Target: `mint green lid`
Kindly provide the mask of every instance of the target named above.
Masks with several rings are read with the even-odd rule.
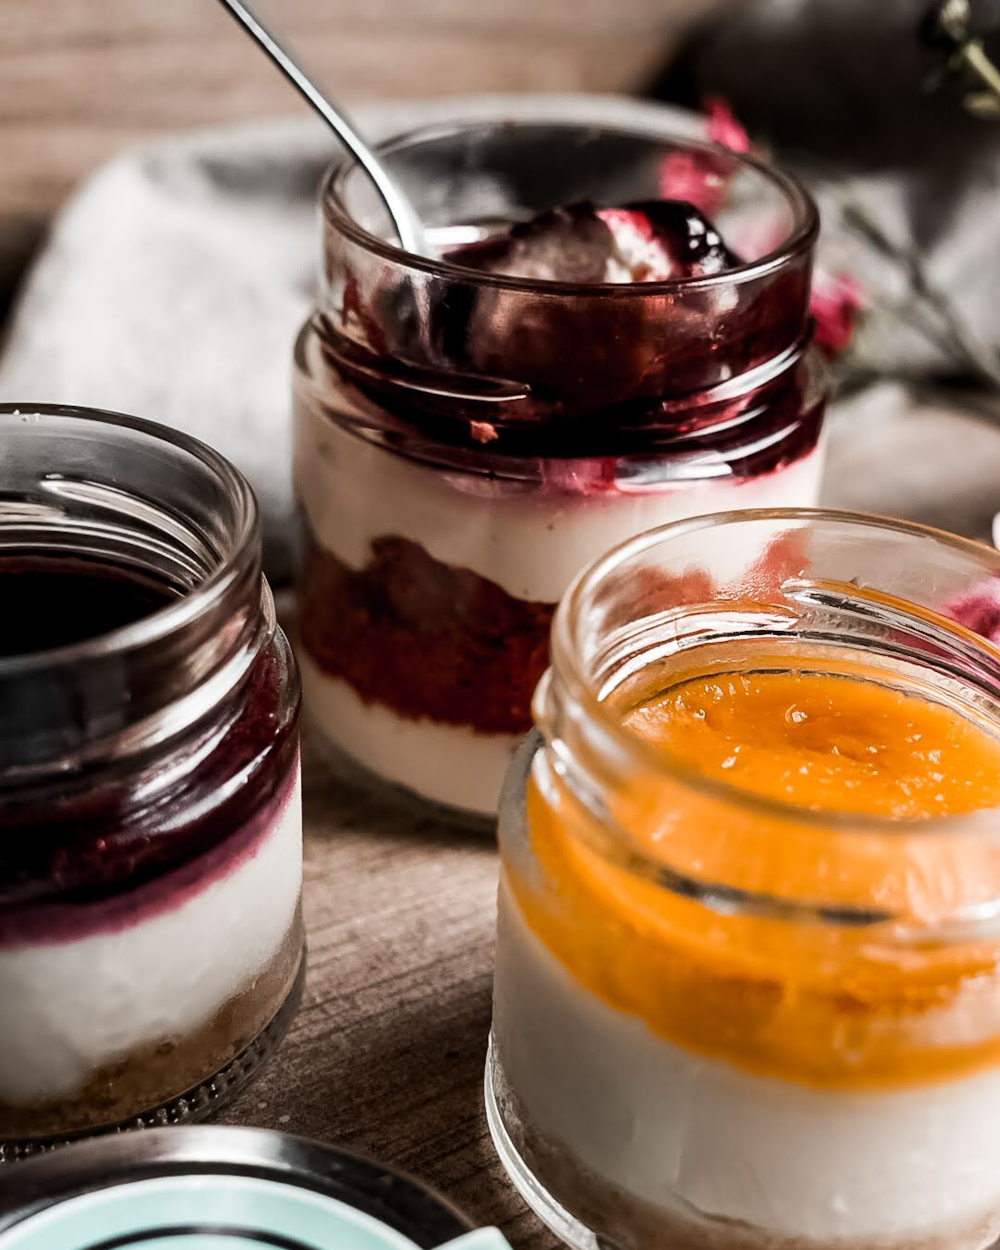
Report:
[[[255,1130],[201,1127],[154,1130],[64,1147],[46,1156],[4,1168],[0,1177],[0,1250],[265,1250],[425,1250],[446,1244],[450,1250],[510,1250],[497,1229],[468,1230],[468,1223],[443,1200],[411,1178],[360,1157],[286,1135]]]

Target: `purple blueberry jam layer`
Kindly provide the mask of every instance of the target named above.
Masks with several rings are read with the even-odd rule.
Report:
[[[34,782],[6,784],[0,804],[0,948],[13,942],[67,939],[126,925],[182,900],[200,881],[202,888],[248,854],[286,803],[297,778],[297,707],[286,707],[281,655],[274,644],[259,656],[243,686],[213,724],[146,758],[135,757]],[[9,656],[45,647],[65,646],[132,623],[174,600],[178,591],[114,568],[75,561],[0,558],[0,602],[17,603],[17,623],[0,625],[0,651]]]
[[[126,576],[118,569],[96,561],[58,557],[0,554],[0,657],[11,657],[58,648],[89,640],[131,624],[168,605],[178,597],[177,591],[138,572]]]

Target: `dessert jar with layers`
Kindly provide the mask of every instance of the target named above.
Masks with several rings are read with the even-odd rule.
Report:
[[[407,255],[391,244],[367,183],[353,165],[333,172],[323,192],[323,275],[320,301],[296,342],[294,377],[294,480],[303,526],[299,616],[306,709],[323,736],[367,769],[424,797],[469,812],[494,813],[505,766],[530,722],[530,695],[546,665],[553,608],[576,572],[600,551],[652,525],[725,507],[814,504],[819,476],[823,386],[809,348],[808,299],[817,214],[804,192],[782,175],[723,149],[639,133],[569,124],[479,124],[424,130],[387,145],[384,158],[423,214],[435,259]],[[711,190],[710,219],[691,205],[664,198],[675,172],[695,166]]]
[[[261,547],[255,503],[246,481],[221,457],[192,439],[130,417],[72,408],[0,407],[0,595],[0,933],[0,1162],[73,1135],[197,1119],[222,1105],[271,1050],[289,1023],[299,996],[303,955],[297,670],[260,569]]]
[[[996,601],[1000,556],[942,533],[853,515],[800,511],[711,516],[665,527],[619,548],[578,579],[555,617],[551,668],[536,695],[537,731],[512,765],[500,811],[501,877],[493,1029],[485,1090],[491,1131],[505,1167],[529,1203],[572,1246],[607,1244],[631,1250],[986,1250],[1000,1234],[1000,650],[959,624],[971,595]]]

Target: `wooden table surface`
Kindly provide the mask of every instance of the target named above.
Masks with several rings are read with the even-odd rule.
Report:
[[[479,1224],[499,1224],[517,1250],[541,1250],[558,1244],[532,1216],[506,1180],[492,1149],[483,1111],[483,1074],[490,1013],[497,856],[492,836],[445,827],[439,818],[417,817],[405,801],[357,784],[319,757],[307,733],[304,748],[305,865],[304,902],[309,945],[307,982],[303,1002],[288,1037],[254,1082],[220,1118],[222,1122],[279,1129],[347,1147],[407,1170],[442,1192]]]

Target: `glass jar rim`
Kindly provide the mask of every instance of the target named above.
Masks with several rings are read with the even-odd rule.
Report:
[[[353,243],[397,265],[441,278],[475,283],[488,288],[511,290],[542,297],[600,296],[617,299],[691,292],[709,291],[765,277],[784,267],[811,249],[819,233],[819,213],[815,201],[799,179],[749,154],[736,152],[721,145],[650,126],[643,128],[594,121],[540,118],[532,121],[474,120],[435,123],[400,132],[376,145],[378,153],[389,157],[405,147],[437,141],[466,132],[511,130],[563,130],[615,135],[632,139],[674,143],[679,147],[721,157],[752,170],[778,187],[791,207],[794,221],[786,239],[763,256],[712,275],[637,283],[580,283],[543,279],[531,279],[492,273],[412,253],[364,229],[347,210],[342,191],[346,178],[360,166],[349,156],[331,166],[320,184],[320,205],[324,220]]]
[[[982,566],[983,578],[1000,577],[1000,553],[981,543],[929,526],[868,513],[826,508],[736,509],[676,521],[646,531],[614,547],[580,571],[558,605],[551,628],[551,667],[541,683],[535,700],[542,703],[553,675],[622,755],[638,761],[648,774],[682,786],[716,801],[790,824],[843,833],[896,838],[939,834],[960,830],[967,833],[980,824],[992,839],[1000,838],[996,823],[982,819],[1000,811],[994,807],[956,815],[900,818],[809,808],[753,793],[733,783],[707,776],[694,766],[629,732],[599,698],[578,659],[576,623],[583,617],[586,602],[618,564],[647,551],[667,539],[750,520],[834,522],[922,537],[972,558]],[[1000,662],[1000,646],[956,622],[948,622],[953,632]],[[629,855],[641,855],[637,848],[630,846]],[[648,867],[660,867],[650,859]]]
[[[149,648],[194,621],[223,600],[260,544],[258,508],[248,480],[226,458],[199,439],[158,423],[111,410],[75,405],[43,403],[1,402],[0,419],[18,417],[27,422],[35,415],[58,419],[65,418],[132,431],[156,443],[169,445],[190,456],[198,465],[216,477],[234,503],[231,547],[220,555],[218,566],[174,601],[129,624],[66,645],[0,658],[0,679],[59,666],[79,665],[113,655]],[[0,533],[2,537],[5,505],[0,495]]]

